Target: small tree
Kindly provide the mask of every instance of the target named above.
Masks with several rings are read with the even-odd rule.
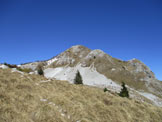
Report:
[[[124,82],[122,82],[122,88],[120,94],[119,92],[119,96],[124,97],[130,98],[129,97],[129,93],[126,87]]]
[[[44,71],[43,71],[42,67],[39,66],[37,71],[39,75],[44,75]]]
[[[82,76],[81,75],[79,71],[77,71],[74,81],[74,84],[83,84]]]
[[[108,91],[108,89],[106,88],[104,88],[104,92]]]

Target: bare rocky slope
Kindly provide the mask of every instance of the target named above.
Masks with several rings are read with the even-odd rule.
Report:
[[[35,62],[19,65],[19,67],[24,68],[29,68],[33,70],[33,73],[36,72],[38,66],[44,67],[43,68],[45,77],[60,80],[65,80],[71,82],[69,83],[73,83],[74,78],[77,71],[78,70],[79,70],[83,78],[83,83],[86,85],[95,86],[103,88],[105,87],[112,91],[117,92],[119,92],[121,88],[120,86],[121,82],[125,82],[128,86],[131,93],[132,93],[131,96],[137,98],[141,95],[153,102],[153,104],[160,106],[162,106],[162,83],[156,79],[154,73],[142,62],[136,59],[133,59],[128,61],[124,61],[114,58],[109,55],[98,49],[96,50],[92,50],[86,47],[79,45],[75,45],[77,46],[73,46],[65,51],[49,60],[45,61]],[[144,100],[140,98],[142,101]],[[139,94],[137,95],[134,94]]]

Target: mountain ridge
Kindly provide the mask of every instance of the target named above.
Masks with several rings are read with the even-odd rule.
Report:
[[[80,45],[75,45],[56,56],[48,60],[44,61],[28,63],[28,64],[19,65],[19,67],[24,68],[28,68],[33,70],[33,73],[36,73],[38,65],[42,67],[44,71],[44,75],[48,78],[53,78],[59,80],[66,80],[72,83],[74,79],[76,71],[78,70],[80,71],[83,78],[84,84],[87,85],[101,87],[103,88],[106,87],[113,91],[118,92],[119,92],[121,83],[124,82],[131,88],[138,91],[143,95],[146,97],[152,95],[143,94],[143,92],[158,96],[158,97],[162,98],[162,83],[156,79],[155,75],[154,74],[144,63],[137,59],[132,59],[127,61],[123,61],[113,57],[107,54],[101,50],[99,49],[92,50],[84,46]],[[158,105],[162,106],[162,100]]]

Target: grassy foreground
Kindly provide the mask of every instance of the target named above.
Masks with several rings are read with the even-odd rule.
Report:
[[[36,75],[22,74],[16,72],[12,73],[9,69],[0,69],[0,122],[162,122],[162,108],[159,108],[150,104],[140,102],[135,100],[124,98],[119,97],[118,95],[107,92],[106,93],[101,89],[82,85],[78,85],[70,84],[65,81],[49,80],[41,76]]]

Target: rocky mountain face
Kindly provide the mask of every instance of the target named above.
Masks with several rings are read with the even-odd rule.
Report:
[[[19,65],[19,67],[24,68],[29,68],[33,70],[35,72],[38,66],[42,66],[44,70],[44,75],[48,78],[54,78],[58,80],[65,80],[71,82],[69,83],[73,83],[74,78],[77,71],[78,70],[79,70],[83,78],[83,84],[88,85],[100,87],[106,87],[114,91],[119,92],[121,87],[120,86],[121,82],[125,82],[128,86],[130,89],[134,89],[142,95],[146,97],[152,95],[154,96],[150,98],[152,99],[156,99],[158,95],[158,101],[161,101],[157,104],[162,106],[162,83],[156,79],[154,74],[145,64],[140,61],[136,59],[133,59],[128,61],[124,61],[114,58],[100,50],[99,49],[93,50],[90,49],[80,45],[75,45],[77,46],[73,46],[60,54],[47,61],[35,62],[22,65]]]
[[[122,61],[112,57],[101,50],[91,50],[83,46],[78,45],[70,48],[64,52],[50,60],[46,61],[47,65],[46,64],[45,69],[48,67],[52,68],[68,66],[69,67],[74,67],[79,64],[83,67],[91,67],[93,66],[96,70],[96,71],[110,79],[119,83],[124,82],[125,82],[130,86],[136,89],[141,90],[154,92],[158,87],[157,94],[159,91],[159,96],[162,91],[159,86],[160,86],[160,82],[156,79],[154,74],[145,64],[140,61],[136,59],[134,59],[127,61]]]

